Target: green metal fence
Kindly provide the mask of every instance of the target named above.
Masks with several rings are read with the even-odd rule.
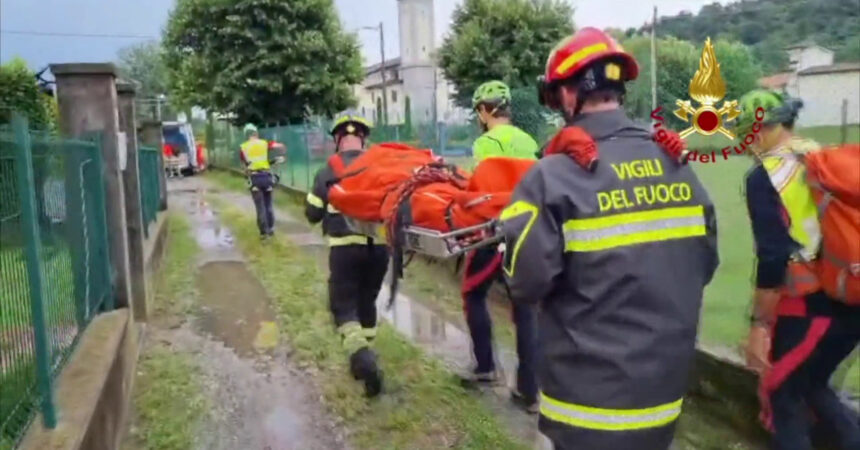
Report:
[[[156,220],[159,204],[160,193],[159,172],[163,168],[159,167],[159,150],[151,147],[139,146],[138,153],[140,188],[141,205],[144,227],[144,233],[147,238],[149,234],[148,225]]]
[[[113,308],[102,171],[101,151],[96,141],[59,139],[43,133],[28,131],[26,121],[16,118],[12,128],[0,128],[0,448],[10,447],[18,440],[37,411],[42,412],[45,426],[54,427],[57,415],[52,396],[52,384],[83,329],[100,310]]]
[[[316,172],[334,152],[334,142],[329,134],[331,119],[315,118],[298,125],[276,126],[268,126],[260,129],[260,136],[265,139],[281,142],[287,147],[285,164],[274,167],[282,184],[304,191],[308,189]],[[395,125],[375,127],[371,135],[371,143],[390,142],[400,142],[423,148],[431,148],[437,153],[450,158],[467,157],[471,154],[471,147],[474,140],[480,135],[480,131],[475,124],[468,123],[455,125],[446,124],[413,126]],[[216,122],[206,130],[211,134],[206,140],[209,144],[209,163],[217,167],[242,169],[239,157],[239,149],[244,137],[240,129],[225,122]]]

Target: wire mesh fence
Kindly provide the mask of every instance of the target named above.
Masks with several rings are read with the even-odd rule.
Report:
[[[335,151],[335,143],[330,135],[331,119],[314,118],[297,125],[269,126],[261,128],[259,132],[261,138],[282,143],[286,146],[286,163],[272,168],[280,177],[280,183],[299,190],[306,191],[312,182],[315,174]],[[400,125],[389,125],[374,127],[370,137],[370,143],[399,142],[422,148],[432,148],[436,153],[459,162],[466,162],[471,155],[472,143],[482,132],[474,123],[454,124],[440,123],[435,126],[431,124],[414,126]],[[238,169],[243,169],[239,156],[240,147],[245,137],[240,129],[226,122],[216,121],[207,128],[207,135],[209,163],[216,167]]]
[[[0,447],[10,446],[18,440],[37,410],[42,412],[47,427],[53,426],[56,415],[52,398],[52,380],[57,375],[81,332],[99,310],[113,307],[100,147],[93,141],[59,139],[44,133],[28,131],[25,121],[18,121],[13,128],[0,128]]]

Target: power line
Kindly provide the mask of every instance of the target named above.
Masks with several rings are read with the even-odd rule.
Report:
[[[78,33],[56,32],[50,32],[31,30],[17,30],[1,29],[0,33],[8,34],[42,36],[65,37],[105,38],[141,39],[157,39],[157,36],[149,35],[117,34]]]

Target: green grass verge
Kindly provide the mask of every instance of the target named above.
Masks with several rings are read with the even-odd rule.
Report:
[[[200,420],[209,408],[199,383],[201,370],[192,361],[190,355],[177,353],[162,344],[157,344],[145,352],[138,366],[138,373],[133,400],[137,419],[136,424],[132,431],[136,444],[131,447],[152,450],[185,450],[193,447],[195,433]]]
[[[478,449],[527,448],[506,431],[478,399],[462,388],[456,378],[446,371],[439,362],[425,355],[386,325],[382,325],[375,343],[386,378],[386,391],[380,398],[373,400],[364,399],[362,387],[348,376],[347,357],[341,347],[326,306],[326,281],[313,258],[281,236],[264,244],[259,241],[252,217],[235,208],[216,202],[215,206],[224,221],[234,232],[239,246],[248,260],[252,269],[275,301],[283,327],[299,360],[312,366],[317,373],[316,380],[329,407],[350,424],[353,444],[360,448],[401,448],[420,449],[451,448]]]
[[[194,265],[199,249],[197,241],[193,238],[189,221],[182,213],[170,212],[167,219],[168,237],[164,259],[155,279],[155,294],[152,306],[152,315],[156,320],[181,317],[189,312],[194,303]]]
[[[193,447],[196,429],[209,408],[200,383],[201,371],[189,354],[175,352],[164,343],[156,343],[144,350],[138,368],[138,375],[135,382],[133,398],[135,421],[127,448],[154,450],[185,450]],[[164,259],[155,281],[156,291],[152,317],[156,326],[168,318],[183,317],[193,303],[194,289],[194,264],[199,249],[191,233],[189,222],[184,215],[170,213],[167,219],[168,237]]]

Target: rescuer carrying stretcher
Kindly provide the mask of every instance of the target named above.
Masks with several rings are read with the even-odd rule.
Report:
[[[494,246],[486,246],[468,253],[465,258],[464,277],[461,290],[466,321],[469,329],[476,366],[467,379],[479,383],[495,383],[498,377],[493,351],[492,334],[492,323],[487,303],[488,293],[494,281],[501,276],[501,255]],[[534,160],[539,147],[532,137],[511,123],[511,95],[509,87],[501,81],[489,81],[479,86],[473,95],[472,105],[484,134],[475,140],[473,147],[473,155],[478,164],[489,158],[512,158]],[[516,347],[518,360],[516,389],[512,392],[512,400],[530,413],[537,413],[538,407],[535,367],[537,332],[535,306],[530,304],[513,304],[512,316],[516,329]]]
[[[540,429],[558,449],[666,449],[670,445],[687,386],[704,287],[709,283],[718,264],[714,207],[692,170],[653,143],[650,131],[627,118],[622,108],[626,82],[638,77],[638,63],[609,36],[596,28],[583,28],[557,46],[549,56],[540,90],[542,102],[562,113],[567,124],[549,144],[543,156],[515,189],[511,204],[500,214],[506,249],[503,268],[514,302],[539,305],[539,341]],[[568,148],[568,142],[578,142],[577,148]]]
[[[382,373],[377,364],[377,357],[371,347],[376,331],[377,318],[376,299],[382,285],[387,268],[389,256],[384,241],[376,242],[371,238],[353,233],[347,225],[339,211],[328,202],[328,188],[343,175],[352,161],[362,154],[371,129],[369,123],[360,116],[347,113],[336,118],[331,130],[336,146],[336,152],[316,174],[312,190],[306,197],[305,212],[307,219],[313,224],[321,222],[323,234],[327,236],[329,247],[329,305],[344,348],[350,356],[350,370],[355,379],[363,381],[367,396],[377,396],[382,390]]]

